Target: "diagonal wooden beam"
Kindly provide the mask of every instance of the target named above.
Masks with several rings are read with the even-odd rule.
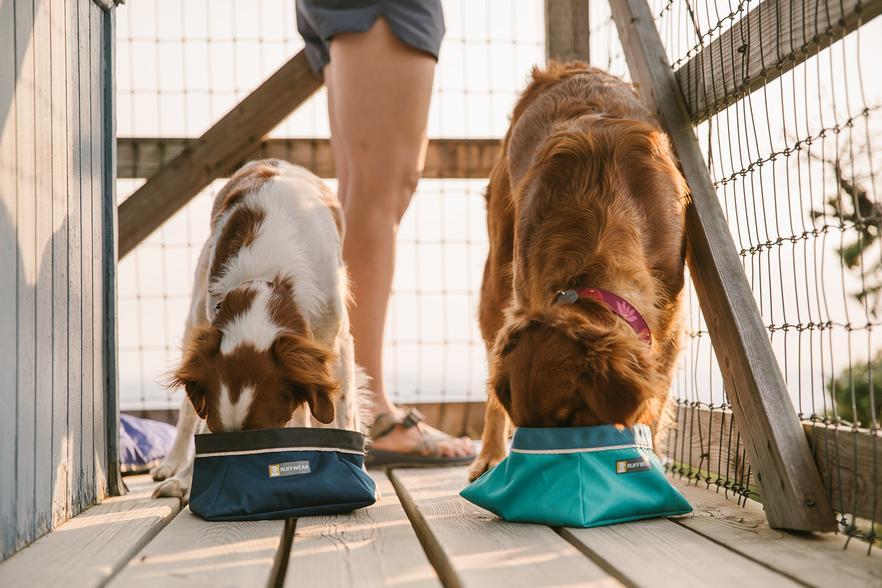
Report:
[[[255,151],[266,135],[320,88],[322,82],[310,69],[305,54],[302,50],[279,69],[192,144],[188,146],[119,206],[119,258],[124,256],[223,172],[243,163],[249,155]]]
[[[745,436],[745,445],[764,499],[763,503],[771,527],[810,531],[835,531],[835,521],[830,502],[790,398],[777,361],[718,200],[683,98],[646,0],[612,0],[610,4],[632,78],[636,81],[642,99],[654,112],[670,136],[692,194],[692,200],[687,210],[688,262],[695,287],[722,373],[738,430]]]
[[[757,89],[802,63],[858,27],[882,13],[882,0],[839,0],[832,2],[806,2],[802,0],[764,0],[682,65],[675,74],[681,88],[693,123],[701,122]]]

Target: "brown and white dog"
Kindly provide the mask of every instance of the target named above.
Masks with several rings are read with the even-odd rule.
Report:
[[[547,427],[645,423],[656,427],[665,411],[681,335],[680,301],[684,278],[684,211],[688,193],[665,134],[628,84],[600,70],[575,62],[565,64],[551,63],[546,71],[534,70],[531,82],[515,107],[510,129],[502,144],[502,156],[492,172],[487,197],[490,248],[485,268],[480,305],[480,324],[490,363],[489,389],[482,448],[469,473],[472,480],[505,457],[508,417],[516,426]]]
[[[317,423],[353,430],[363,430],[362,407],[347,313],[348,277],[342,258],[343,223],[339,202],[327,186],[317,177],[303,168],[276,159],[250,162],[238,171],[217,195],[211,215],[211,236],[203,248],[196,272],[190,311],[185,327],[183,359],[171,378],[171,386],[185,389],[174,447],[162,463],[151,472],[155,480],[166,480],[156,490],[154,495],[188,497],[192,472],[191,437],[205,427],[212,432],[311,425],[306,405]]]

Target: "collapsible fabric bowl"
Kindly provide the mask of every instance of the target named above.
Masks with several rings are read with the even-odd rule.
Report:
[[[513,438],[509,457],[460,492],[464,498],[508,521],[537,523],[555,526],[594,527],[642,519],[685,514],[692,510],[685,498],[668,481],[658,460],[652,451],[651,433],[646,425],[638,425],[630,429],[622,429],[609,425],[588,427],[558,428],[517,428]]]
[[[364,438],[362,434],[348,430],[317,428],[285,428],[196,435],[195,440],[196,451],[189,509],[206,520],[217,521],[276,519],[314,515],[343,513],[375,503],[375,482],[364,470]]]

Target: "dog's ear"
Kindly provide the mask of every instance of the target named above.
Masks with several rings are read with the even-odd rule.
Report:
[[[516,348],[520,342],[522,335],[530,329],[538,328],[541,324],[539,320],[529,318],[524,311],[510,311],[506,323],[497,334],[493,347],[489,369],[489,387],[505,410],[511,415],[511,400],[512,396],[509,360],[509,356]]]
[[[604,422],[622,425],[628,427],[633,425],[647,409],[652,400],[660,394],[659,388],[665,384],[654,368],[649,347],[624,326],[616,325],[611,330],[601,333],[587,341],[583,341],[586,350],[584,364],[579,376],[591,391],[584,397],[590,409]]]
[[[210,376],[209,371],[209,363],[219,352],[221,337],[220,331],[212,326],[195,328],[185,345],[183,359],[180,365],[171,376],[169,382],[169,387],[174,388],[183,387],[195,411],[203,420],[207,419],[207,406],[206,397],[208,393],[207,381]]]
[[[299,403],[306,401],[313,415],[320,423],[329,424],[335,420],[335,400],[339,392],[339,383],[333,375],[333,362],[335,358],[333,352],[308,338],[293,334],[283,334],[274,341],[272,350],[275,360],[282,366],[284,377],[290,388],[295,401]]]
[[[508,371],[504,364],[504,360],[501,360],[495,369],[492,370],[490,378],[490,386],[496,398],[501,406],[511,415],[511,389],[510,376]]]
[[[507,313],[506,321],[502,328],[498,332],[493,346],[494,354],[500,357],[504,357],[512,352],[519,343],[523,333],[530,329],[539,327],[541,323],[539,319],[529,317],[525,311],[519,310],[512,310]]]

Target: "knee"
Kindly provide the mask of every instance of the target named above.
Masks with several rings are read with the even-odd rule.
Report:
[[[406,170],[385,168],[369,170],[349,170],[344,205],[347,215],[360,214],[380,215],[391,218],[396,224],[402,218],[418,186],[419,172],[415,169]]]

